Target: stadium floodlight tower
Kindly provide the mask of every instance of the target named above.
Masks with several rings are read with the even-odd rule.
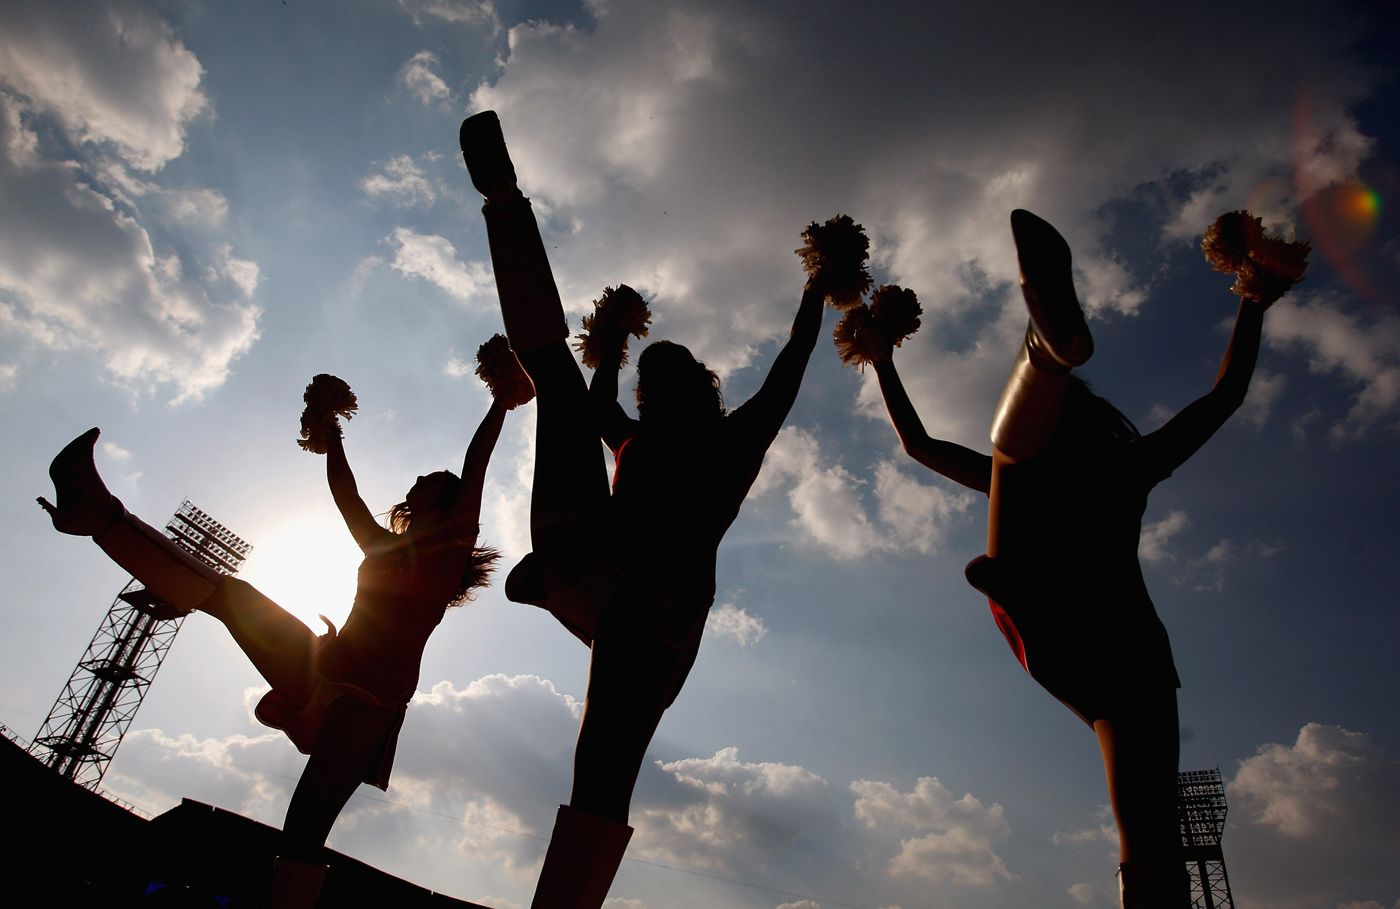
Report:
[[[1233,902],[1221,844],[1227,809],[1219,768],[1211,770],[1187,771],[1178,773],[1178,805],[1181,835],[1191,886],[1191,909],[1233,909]]]
[[[133,580],[122,588],[30,747],[30,751],[60,775],[92,790],[97,788],[182,623],[184,615]],[[235,575],[253,547],[185,499],[164,530],[176,544],[222,574]]]

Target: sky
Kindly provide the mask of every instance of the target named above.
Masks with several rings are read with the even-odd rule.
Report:
[[[422,472],[456,466],[489,398],[470,370],[475,346],[501,328],[482,219],[455,143],[462,116],[497,109],[574,321],[606,285],[628,282],[653,302],[653,336],[686,343],[721,374],[731,407],[753,394],[788,331],[804,279],[794,250],[806,223],[847,212],[869,230],[875,279],[916,290],[925,320],[895,359],[930,433],[986,451],[989,419],[1025,324],[1007,215],[1022,206],[1054,222],[1068,239],[1098,351],[1082,373],[1146,430],[1210,388],[1234,313],[1229,281],[1203,264],[1198,236],[1218,213],[1248,206],[1277,231],[1314,242],[1308,279],[1270,310],[1255,383],[1241,412],[1150,498],[1139,554],[1181,673],[1182,769],[1221,768],[1231,809],[1223,846],[1236,901],[1253,909],[1396,909],[1400,899],[1400,726],[1396,715],[1400,379],[1400,104],[1394,1],[1148,4],[733,2],[695,0],[47,3],[12,0],[0,6],[0,563],[0,723],[32,738],[126,577],[88,542],[55,534],[32,498],[49,493],[47,462],[74,435],[100,424],[99,470],[130,510],[159,525],[187,496],[255,546],[242,575],[310,624],[348,613],[358,554],[325,489],[322,462],[293,445],[304,385],[318,371],[345,377],[362,403],[345,436],[364,499],[384,512]],[[843,367],[823,340],[790,418],[719,554],[718,594],[695,670],[652,742],[633,804],[634,837],[607,909],[1017,909],[1115,906],[1116,843],[1093,735],[1022,672],[961,568],[985,547],[985,504],[902,455],[870,374]],[[565,799],[589,655],[553,618],[490,589],[446,618],[429,644],[388,793],[362,787],[332,833],[331,846],[419,884],[500,909],[527,906],[557,805]],[[250,714],[265,686],[217,622],[197,614],[186,622],[103,784],[152,814],[190,797],[279,825],[303,758]],[[482,536],[514,559],[525,553],[533,425],[533,404],[511,413],[487,477]]]

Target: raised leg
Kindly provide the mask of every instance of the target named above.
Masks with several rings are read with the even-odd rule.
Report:
[[[193,610],[213,593],[222,575],[180,547],[164,534],[129,513],[107,489],[96,470],[92,452],[101,430],[94,428],[71,441],[52,461],[49,472],[55,487],[57,506],[40,497],[37,501],[49,514],[56,529],[67,534],[89,536],[115,562],[169,605],[185,613]]]
[[[467,119],[461,129],[462,151],[474,184],[488,200],[483,207],[502,316],[511,345],[536,388],[537,414],[536,457],[531,507],[531,530],[535,559],[527,564],[537,577],[508,584],[511,591],[541,587],[546,594],[575,582],[595,559],[591,555],[609,493],[605,462],[583,376],[567,345],[568,328],[541,236],[528,201],[520,193],[495,113],[488,111]]]
[[[1038,454],[1050,440],[1057,426],[1070,370],[1089,360],[1094,345],[1074,290],[1069,247],[1053,227],[1029,212],[1018,210],[1012,213],[1012,227],[1017,246],[1022,291],[1030,317],[1026,338],[994,416],[991,438],[995,448],[1010,460],[1024,460]]]

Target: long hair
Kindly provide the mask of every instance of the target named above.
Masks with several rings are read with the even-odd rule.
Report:
[[[1061,443],[1078,447],[1112,448],[1130,444],[1141,437],[1141,433],[1129,418],[1108,401],[1093,391],[1090,385],[1076,374],[1070,374],[1056,439]]]
[[[476,590],[487,585],[492,570],[500,557],[499,551],[490,547],[480,546],[473,548],[456,591],[446,604],[449,608],[463,605],[474,599]],[[412,509],[406,500],[393,505],[389,510],[386,521],[389,531],[402,536],[410,530],[413,519]],[[436,473],[445,479],[443,491],[436,504],[446,511],[455,504],[461,481],[452,471],[440,471]]]
[[[637,367],[636,400],[639,415],[644,422],[689,423],[716,419],[726,414],[718,375],[696,359],[686,347],[669,341],[658,341],[648,346],[639,357]]]

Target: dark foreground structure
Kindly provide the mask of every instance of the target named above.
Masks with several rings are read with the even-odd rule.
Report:
[[[2,902],[11,906],[94,907],[201,907],[235,909],[262,905],[278,846],[279,830],[225,810],[187,799],[173,809],[148,820],[93,791],[59,776],[9,738],[0,736],[0,778],[6,783],[11,844],[3,858],[7,873]],[[437,894],[328,849],[324,859],[331,869],[319,900],[318,908],[388,906],[420,909],[488,909],[480,905]]]

